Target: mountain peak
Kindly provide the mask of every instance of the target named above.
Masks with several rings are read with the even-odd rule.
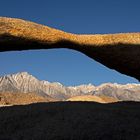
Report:
[[[28,72],[24,71],[23,72],[19,72],[19,74],[26,75],[30,75]]]
[[[4,75],[5,77],[9,77],[13,76],[12,77],[21,75],[24,76],[24,75],[29,76],[29,75],[33,76],[27,72],[17,72],[19,73],[15,73]],[[1,77],[3,77],[2,75]]]
[[[25,71],[21,72],[19,72],[11,75],[20,75],[25,76],[23,75],[28,76],[33,76],[31,74]]]
[[[103,95],[115,98],[119,100],[129,100],[140,101],[140,94],[138,94],[140,91],[140,84],[130,84],[123,85],[115,83],[105,83],[98,86],[93,85],[90,83],[77,86],[69,86],[67,87],[58,82],[55,82],[41,81],[36,78],[27,72],[17,72],[19,73],[6,75],[2,77],[0,77],[0,92],[4,92],[23,93],[36,93],[43,96],[49,96],[53,98],[55,98],[59,100],[63,100],[67,99],[71,97],[82,95],[92,95],[101,96]]]

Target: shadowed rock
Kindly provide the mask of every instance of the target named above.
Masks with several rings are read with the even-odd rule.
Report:
[[[140,107],[140,103],[136,102],[121,102],[110,104],[102,104],[91,102],[57,102],[53,103],[40,103],[28,105],[21,106],[3,107],[0,108],[0,140],[140,140],[140,113],[139,109]]]
[[[76,50],[81,52],[110,68],[119,71],[119,72],[127,75],[132,76],[140,80],[140,44],[140,33],[121,33],[117,34],[89,35],[79,35],[68,33],[35,23],[18,19],[1,17],[0,20],[0,51],[25,50],[36,49],[40,49],[63,48],[67,48]]]

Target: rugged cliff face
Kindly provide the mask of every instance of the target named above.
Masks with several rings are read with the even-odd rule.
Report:
[[[68,33],[48,27],[31,22],[26,21],[18,19],[0,17],[0,51],[20,50],[39,49],[62,48],[67,48],[76,50],[81,52],[101,63],[110,68],[119,71],[119,72],[127,75],[132,76],[140,80],[140,44],[140,33],[126,33],[114,34],[92,35],[79,35]]]
[[[33,92],[43,96],[48,96],[42,89],[42,85],[39,80],[34,77],[26,72],[22,72],[20,73],[8,75],[1,77],[0,78],[0,92],[8,92],[19,93],[17,92],[22,93],[33,93]]]
[[[59,100],[63,101],[67,100],[71,98],[70,100],[78,100],[80,99],[85,100],[89,100],[89,97],[91,97],[90,101],[91,100],[96,99],[94,98],[99,99],[99,98],[105,102],[106,99],[109,99],[111,101],[115,100],[130,101],[140,101],[140,84],[130,84],[122,85],[115,83],[108,83],[97,86],[92,85],[92,84],[76,86],[71,86],[67,87],[57,82],[51,83],[47,81],[41,81],[36,78],[28,73],[26,72],[20,72],[20,73],[8,75],[1,77],[0,78],[0,93],[13,93],[13,95],[17,93],[21,94],[34,93],[42,97],[49,99]]]
[[[84,94],[89,93],[87,92],[92,91],[91,89],[95,87],[92,85],[84,85],[76,87],[66,87],[61,84],[57,82],[51,83],[47,81],[39,81],[38,79],[26,72],[20,72],[20,73],[8,75],[1,77],[0,78],[0,92],[5,93],[3,92],[21,93],[36,93],[44,97],[52,97],[59,100],[64,100],[70,98],[70,97]]]

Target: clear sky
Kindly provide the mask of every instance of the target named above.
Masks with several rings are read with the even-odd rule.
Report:
[[[0,16],[14,17],[32,21],[42,24],[69,32],[74,33],[86,34],[97,33],[106,33],[129,32],[140,32],[140,0],[1,0],[0,5]],[[111,70],[93,60],[82,54],[78,52],[70,50],[64,49],[55,49],[53,50],[24,51],[20,52],[8,52],[0,53],[0,75],[2,75],[24,71],[26,71],[35,76],[39,79],[44,80],[52,81],[56,81],[60,82],[65,85],[75,85],[91,83],[97,85],[105,82],[130,83],[139,83],[136,79],[121,74],[113,70]]]

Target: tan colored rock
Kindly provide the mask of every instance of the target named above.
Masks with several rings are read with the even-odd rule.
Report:
[[[140,80],[140,33],[127,33],[111,34],[107,34],[99,35],[101,34],[91,35],[79,35],[68,33],[35,23],[18,19],[1,17],[0,20],[0,51],[21,50],[40,49],[63,48],[67,48],[76,50],[81,52],[101,63],[106,66],[112,69],[114,69],[122,73],[127,75],[132,76]]]

